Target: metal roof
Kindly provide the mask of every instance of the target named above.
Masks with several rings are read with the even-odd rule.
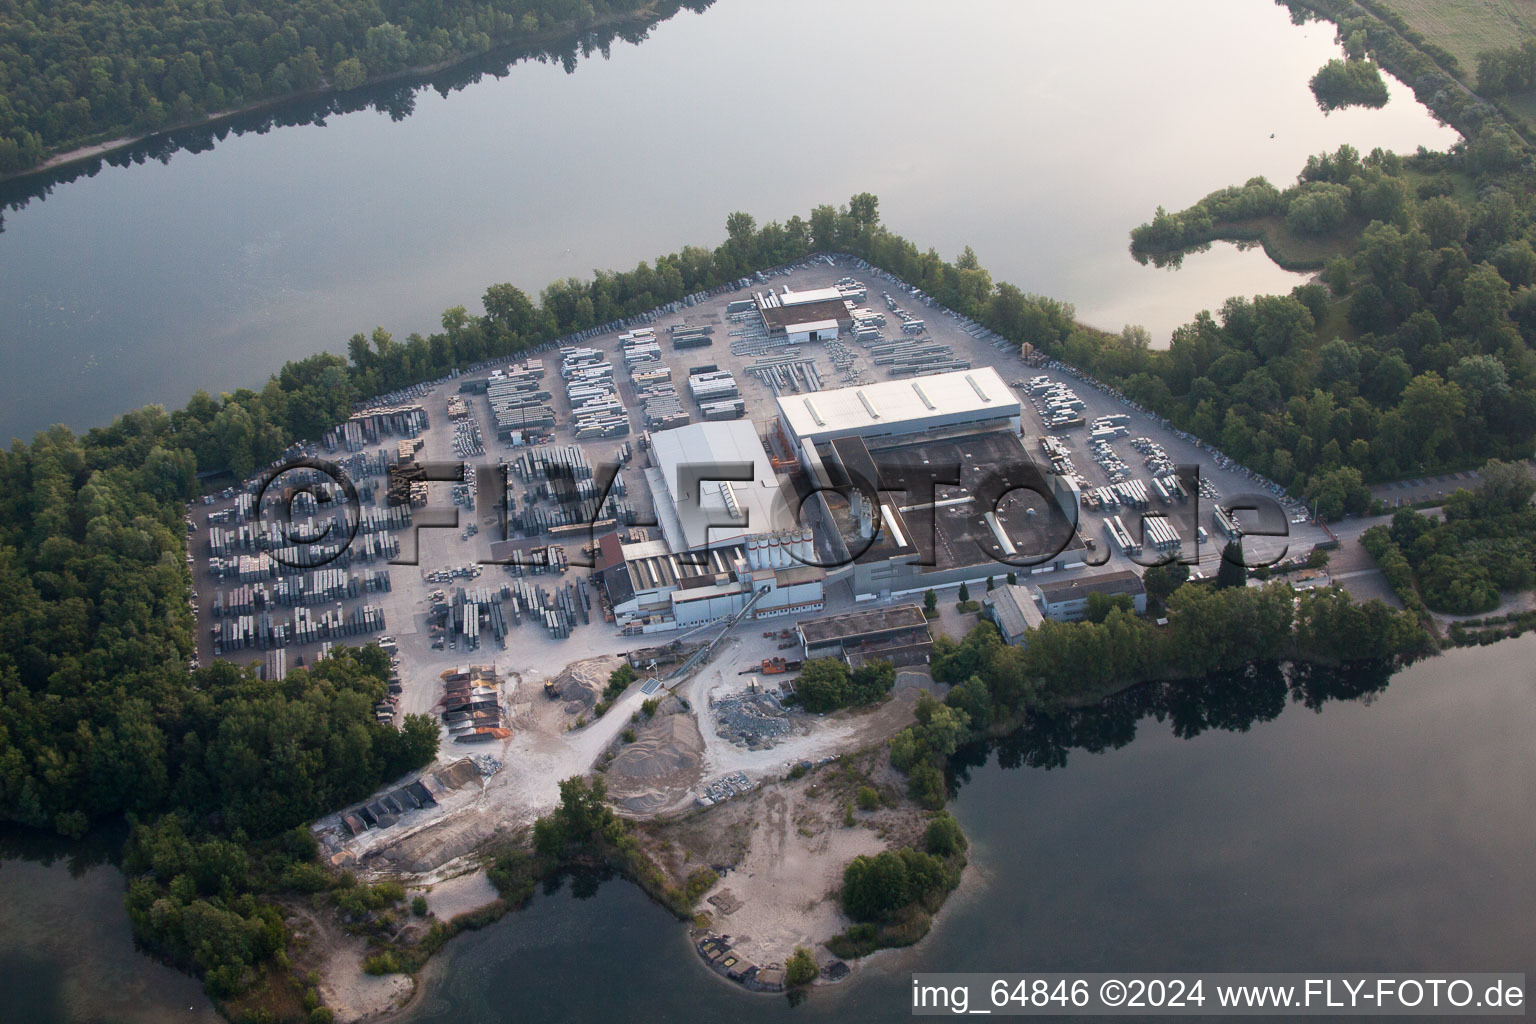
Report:
[[[1043,623],[1043,616],[1027,587],[1020,585],[1005,585],[987,596],[986,600],[991,606],[1000,629],[1010,642],[1029,630],[1037,627]]]
[[[993,367],[980,367],[904,380],[895,380],[804,394],[782,396],[777,400],[781,416],[797,439],[814,438],[821,439],[845,433],[855,433],[877,426],[885,433],[901,433],[919,430],[932,421],[974,415],[977,420],[1019,416],[1020,402]]]
[[[850,641],[873,636],[877,637],[898,630],[926,630],[929,622],[920,606],[909,603],[899,605],[858,610],[799,622],[797,627],[804,643],[811,646]]]
[[[780,500],[779,482],[752,422],[747,420],[702,422],[652,434],[652,458],[665,492],[653,494],[665,538],[675,552],[731,543],[749,534],[771,532],[776,512],[782,516],[790,507]],[[717,478],[725,474],[751,476],[751,480],[727,481]]]
[[[1047,605],[1083,598],[1095,592],[1111,595],[1144,593],[1144,586],[1140,576],[1129,570],[1122,570],[1104,574],[1043,582],[1036,587]]]
[[[838,322],[834,320],[816,320],[807,322],[799,322],[787,321],[784,326],[787,333],[794,333],[834,330],[838,329]]]
[[[840,290],[835,287],[797,291],[792,291],[786,287],[778,296],[781,305],[790,307],[814,302],[833,301],[843,301],[843,296]]]

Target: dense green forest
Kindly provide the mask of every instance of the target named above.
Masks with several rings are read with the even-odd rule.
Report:
[[[0,0],[0,175],[30,168],[54,153],[102,139],[150,133],[265,100],[324,89],[347,90],[410,69],[451,63],[504,45],[514,46],[612,21],[649,15],[660,5],[648,0],[274,0],[168,0],[139,4],[109,0]],[[713,0],[697,0],[685,6],[701,10]]]
[[[1389,98],[1388,88],[1377,66],[1369,61],[1334,59],[1325,64],[1310,81],[1310,86],[1319,105],[1325,112],[1353,105],[1380,107],[1385,105]]]
[[[211,993],[227,998],[249,985],[285,945],[280,917],[259,894],[279,886],[290,864],[314,858],[305,823],[434,758],[439,728],[429,717],[410,716],[403,732],[376,723],[372,707],[386,692],[387,658],[375,647],[341,652],[279,682],[263,682],[252,669],[224,662],[189,672],[192,643],[181,501],[194,490],[194,457],[177,443],[170,418],[152,410],[128,415],[111,428],[80,439],[59,427],[0,455],[0,820],[80,836],[93,824],[127,816],[139,824],[129,848],[161,851],[127,860],[133,880],[129,905],[136,935],[145,945],[206,978]]]
[[[1493,610],[1500,602],[1500,590],[1525,590],[1536,584],[1536,507],[1529,503],[1536,486],[1526,465],[1493,462],[1484,468],[1478,488],[1457,491],[1445,501],[1440,518],[1410,509],[1398,510],[1389,526],[1374,526],[1362,536],[1362,543],[1383,568],[1395,590],[1411,608],[1421,602],[1431,610],[1463,615]]]
[[[1345,252],[1328,262],[1320,283],[1297,287],[1291,295],[1238,299],[1176,331],[1169,352],[1153,353],[1112,346],[1064,346],[1065,357],[1119,384],[1144,404],[1298,493],[1318,500],[1325,515],[1362,511],[1366,496],[1359,483],[1475,465],[1488,458],[1529,458],[1536,433],[1536,360],[1528,344],[1536,325],[1536,231],[1531,218],[1531,166],[1525,150],[1507,129],[1488,127],[1477,141],[1446,154],[1420,153],[1406,160],[1379,151],[1362,160],[1351,147],[1310,159],[1296,186],[1281,192],[1261,179],[1213,194],[1182,214],[1159,214],[1132,234],[1137,252],[1175,249],[1223,236],[1224,224],[1279,214],[1295,232],[1343,227],[1352,233]]]

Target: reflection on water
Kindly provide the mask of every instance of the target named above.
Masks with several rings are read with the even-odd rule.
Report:
[[[1324,26],[1293,27],[1284,9],[1268,1],[1108,0],[1050,5],[1001,0],[937,3],[932,0],[719,0],[703,14],[681,13],[655,26],[641,46],[614,46],[608,59],[582,60],[571,75],[558,63],[525,62],[463,88],[368,96],[385,114],[340,111],[362,98],[328,100],[320,130],[304,107],[197,153],[103,169],[9,215],[0,245],[0,364],[6,368],[0,439],[60,420],[83,427],[150,400],[181,407],[193,390],[256,386],[284,361],[324,349],[345,354],[347,337],[381,324],[399,336],[438,329],[443,309],[463,303],[474,311],[486,285],[509,280],[534,294],[551,280],[634,263],[689,244],[715,244],[731,210],[782,219],[866,190],[880,195],[885,222],[920,245],[953,257],[968,243],[997,277],[1075,303],[1083,320],[1112,329],[1141,322],[1158,338],[1233,294],[1287,291],[1299,280],[1255,252],[1219,245],[1174,272],[1139,266],[1128,256],[1128,232],[1161,205],[1182,209],[1208,192],[1261,173],[1284,185],[1313,153],[1338,147],[1443,148],[1456,140],[1397,82],[1385,109],[1321,115],[1306,82],[1339,49]]]
[[[604,884],[590,900],[539,896],[528,911],[448,946],[412,1024],[491,1024],[505,1019],[505,1007],[526,1001],[531,1019],[700,1021],[722,1019],[877,1021],[904,1015],[911,971],[1150,970],[1531,970],[1536,961],[1536,882],[1528,871],[1536,830],[1528,795],[1536,789],[1536,681],[1528,667],[1536,653],[1536,636],[1423,661],[1387,680],[1380,672],[1283,674],[1274,668],[1177,687],[1147,686],[1084,710],[1037,721],[992,747],[970,750],[954,809],[972,840],[972,867],[932,934],[913,949],[878,954],[842,985],[818,990],[797,1010],[780,997],[752,996],[716,979],[687,949],[681,926],[625,883]]]
[[[124,878],[109,860],[121,846],[122,836],[105,836],[80,844],[22,833],[0,834],[0,979],[5,979],[0,1001],[0,1019],[31,1024],[92,1024],[109,1021],[124,1024],[217,1024],[220,1019],[197,981],[134,951],[128,916],[123,906]]]
[[[19,210],[52,194],[57,187],[95,176],[107,167],[125,168],[153,161],[165,164],[178,153],[205,153],[224,140],[249,134],[262,135],[274,129],[303,126],[324,127],[329,117],[373,110],[398,123],[415,113],[417,93],[431,91],[443,96],[469,88],[487,77],[502,78],[518,63],[529,60],[558,65],[573,74],[582,59],[610,55],[614,42],[643,43],[653,26],[687,7],[696,11],[707,10],[716,0],[667,1],[654,4],[645,17],[550,41],[534,48],[503,48],[424,77],[408,76],[339,94],[305,97],[219,120],[211,125],[189,127],[158,134],[107,154],[0,182],[0,210]],[[0,213],[0,230],[4,229],[4,216]]]
[[[841,985],[817,989],[804,1005],[744,992],[706,969],[689,950],[685,928],[632,885],[584,874],[534,898],[528,909],[454,941],[427,968],[423,996],[406,1016],[414,1024],[500,1024],[510,1018],[541,1021],[885,1020],[904,1013],[911,971],[1146,970],[1530,970],[1536,960],[1536,882],[1528,870],[1536,829],[1528,798],[1536,788],[1535,636],[1429,659],[1388,678],[1380,670],[1284,672],[1273,666],[1187,684],[1143,686],[1089,708],[1032,720],[1025,729],[957,758],[955,811],[972,840],[972,867],[930,936],[914,948],[878,954]],[[5,1018],[45,1023],[216,1019],[196,983],[133,952],[118,872],[106,861],[115,841],[86,846],[11,837],[0,848],[0,977],[8,978]]]

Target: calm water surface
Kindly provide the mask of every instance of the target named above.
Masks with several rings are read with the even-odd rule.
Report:
[[[1326,702],[1318,713],[1266,691],[1208,688],[1208,716],[1251,727],[1178,738],[1170,721],[1136,717],[1125,698],[1080,717],[1077,736],[1113,738],[1120,746],[1098,754],[1072,749],[1058,768],[998,766],[1050,762],[1046,744],[1013,740],[969,774],[953,806],[973,843],[972,865],[932,935],[910,950],[880,954],[843,985],[819,989],[799,1008],[779,996],[751,996],[706,970],[688,948],[685,929],[630,884],[610,881],[583,899],[566,887],[483,931],[454,940],[429,967],[424,996],[408,1016],[412,1024],[500,1024],[510,1019],[537,1021],[885,1020],[902,1016],[911,971],[1140,970],[1479,970],[1536,972],[1536,881],[1529,869],[1536,833],[1529,795],[1536,790],[1536,636],[1434,658],[1398,674],[1383,691],[1359,700]],[[99,865],[74,878],[63,861],[46,867],[13,854],[0,864],[0,976],[12,979],[5,999],[39,1024],[209,1018],[196,984],[132,952],[118,872]]]
[[[222,1020],[212,1007],[198,981],[134,952],[129,922],[123,906],[124,879],[120,871],[106,862],[53,857],[57,844],[49,842],[46,850],[19,851],[7,844],[0,859],[0,1021],[33,1024],[217,1024]]]
[[[893,228],[950,256],[969,243],[998,276],[1075,302],[1084,318],[1109,327],[1139,321],[1160,334],[1233,293],[1288,289],[1296,281],[1256,253],[1219,245],[1175,273],[1137,266],[1126,254],[1127,231],[1161,203],[1175,208],[1256,173],[1287,182],[1308,154],[1339,145],[1442,148],[1454,141],[1395,81],[1387,108],[1322,116],[1305,83],[1338,50],[1325,27],[1293,28],[1282,9],[1261,0],[1102,0],[1068,5],[902,0],[723,0],[704,15],[684,14],[573,74],[535,63],[444,98],[427,92],[405,122],[366,113],[224,141],[211,152],[97,174],[7,217],[0,249],[0,438],[60,421],[84,428],[148,400],[180,405],[192,389],[251,385],[279,365],[381,322],[399,334],[433,329],[440,311],[506,279],[535,291],[551,278],[628,264],[689,243],[717,241],[733,208],[778,219],[868,188]],[[737,1016],[881,1019],[903,1013],[907,972],[917,970],[1453,968],[1536,971],[1530,792],[1536,791],[1536,637],[1433,660],[1400,674],[1375,701],[1291,709],[1245,733],[1210,732],[1188,741],[1147,719],[1133,743],[1099,755],[1073,751],[1063,769],[977,768],[954,805],[975,845],[974,868],[934,934],[912,951],[881,955],[855,979],[792,1010],[782,997],[748,997],[702,969],[672,918],[621,882],[578,900],[565,891],[448,948],[414,1020],[488,1024],[508,1019],[716,1020]],[[4,1017],[43,1022],[211,1020],[196,983],[133,952],[116,869],[31,860],[10,851],[0,866],[0,976],[8,979]]]
[[[1178,739],[1168,723],[1142,719],[1133,742],[1104,753],[1069,752],[1065,767],[1002,769],[994,756],[963,785],[953,808],[974,844],[969,878],[942,914],[936,931],[912,950],[882,954],[846,984],[818,990],[798,1009],[780,997],[751,996],[717,979],[689,952],[682,928],[629,884],[606,884],[589,900],[561,893],[449,946],[412,1024],[489,1024],[507,1019],[507,1006],[523,1007],[520,1019],[569,1021],[778,1019],[883,1020],[904,1017],[911,971],[1139,970],[1497,970],[1536,973],[1536,880],[1529,871],[1536,835],[1529,794],[1536,792],[1536,636],[1453,653],[1398,673],[1384,692],[1362,700],[1326,703],[1318,714],[1297,703],[1245,732],[1213,731]],[[1126,733],[1123,715],[1104,713],[1102,731]]]
[[[526,64],[445,98],[427,91],[402,123],[370,111],[223,141],[209,152],[98,173],[6,217],[0,257],[0,439],[61,421],[82,429],[150,400],[179,407],[199,385],[215,392],[259,383],[284,361],[322,349],[343,352],[348,335],[381,324],[398,334],[436,329],[444,307],[477,304],[486,284],[509,279],[533,293],[554,278],[633,264],[690,243],[716,245],[732,209],[778,220],[865,189],[877,193],[891,227],[951,257],[969,243],[994,273],[1029,290],[1072,300],[1085,320],[1111,328],[1142,322],[1160,336],[1232,294],[1287,290],[1297,281],[1256,252],[1221,244],[1174,272],[1140,267],[1127,256],[1128,232],[1162,204],[1174,209],[1256,173],[1287,183],[1310,154],[1348,141],[1360,148],[1443,148],[1456,140],[1396,81],[1385,109],[1321,114],[1306,85],[1313,71],[1339,52],[1326,26],[1292,27],[1285,10],[1266,0],[1097,0],[1051,5],[1003,0],[721,0],[703,14],[682,11],[639,46],[622,45],[566,74],[558,65]]]

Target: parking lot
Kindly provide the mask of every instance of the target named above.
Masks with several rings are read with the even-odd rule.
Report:
[[[1180,466],[1199,466],[1199,521],[1193,494],[1186,503],[1150,503],[1180,532],[1184,556],[1192,555],[1199,526],[1213,536],[1199,548],[1199,572],[1212,576],[1224,542],[1209,529],[1211,503],[1250,493],[1271,493],[1269,485],[1064,365],[1027,366],[1014,347],[978,326],[942,312],[874,268],[819,259],[711,297],[703,302],[633,319],[622,327],[573,340],[614,364],[614,390],[628,422],[628,434],[577,439],[576,408],[560,375],[561,355],[553,345],[527,355],[542,362],[556,424],[540,442],[545,447],[575,446],[591,468],[620,463],[624,506],[634,522],[617,524],[631,539],[643,536],[654,516],[643,474],[645,407],[622,361],[620,336],[644,327],[655,333],[674,381],[687,379],[690,370],[709,367],[733,376],[747,415],[774,448],[775,394],[889,379],[893,365],[879,346],[849,339],[798,346],[768,346],[748,318],[726,314],[727,304],[770,289],[816,290],[853,277],[867,288],[864,306],[885,316],[884,338],[899,338],[907,355],[951,365],[994,366],[1024,402],[1026,446],[1042,471],[1053,462],[1040,440],[1049,436],[1085,494],[1129,483],[1145,486]],[[416,527],[439,521],[446,527],[398,530],[399,560],[417,564],[369,564],[353,571],[389,573],[389,588],[340,599],[331,608],[345,617],[366,603],[384,615],[381,630],[397,637],[406,682],[401,711],[428,711],[438,699],[437,674],[462,664],[494,664],[511,685],[510,701],[531,701],[534,687],[577,658],[622,651],[643,642],[612,627],[587,584],[591,536],[585,528],[506,539],[521,560],[548,564],[509,566],[490,564],[493,543],[504,541],[500,514],[483,481],[427,483],[427,503],[415,511]],[[462,386],[514,361],[504,359],[472,373],[410,389],[389,398],[425,407],[431,426],[421,433],[416,462],[470,462],[481,477],[530,450],[498,439],[490,399]],[[433,606],[461,588],[514,588],[528,602],[564,608],[566,632],[551,632],[541,611],[509,617],[505,640],[480,635],[473,650],[462,638],[433,631]],[[232,495],[192,508],[194,571],[201,619],[198,632],[200,658],[211,656],[207,615],[217,591],[231,586],[199,571],[206,556],[207,516],[232,506]],[[1104,521],[1116,514],[1134,531],[1137,508],[1094,509],[1086,501],[1079,532],[1094,543],[1085,573],[1114,571],[1129,564],[1107,539]],[[1302,555],[1326,535],[1301,519],[1292,503],[1289,538],[1248,538],[1244,547],[1253,561],[1271,561],[1283,551]],[[1084,424],[1050,429],[1027,384],[1036,377],[1072,391]],[[369,450],[360,461],[365,474],[355,482],[371,494],[373,507],[383,507],[388,480]],[[518,507],[556,507],[554,499],[513,475],[512,492]],[[710,327],[708,345],[677,351],[668,341],[675,327],[690,333]],[[847,583],[828,587],[828,612],[855,606]],[[1090,424],[1109,416],[1125,428],[1091,443]],[[289,646],[288,665],[313,657],[320,644]],[[305,452],[345,463],[358,457],[310,445]],[[699,420],[699,404],[681,388],[680,404]],[[1019,529],[1049,529],[1029,524],[1022,507],[1016,514]],[[224,655],[254,661],[263,655],[255,650]],[[379,448],[389,450],[398,439],[386,438]]]

